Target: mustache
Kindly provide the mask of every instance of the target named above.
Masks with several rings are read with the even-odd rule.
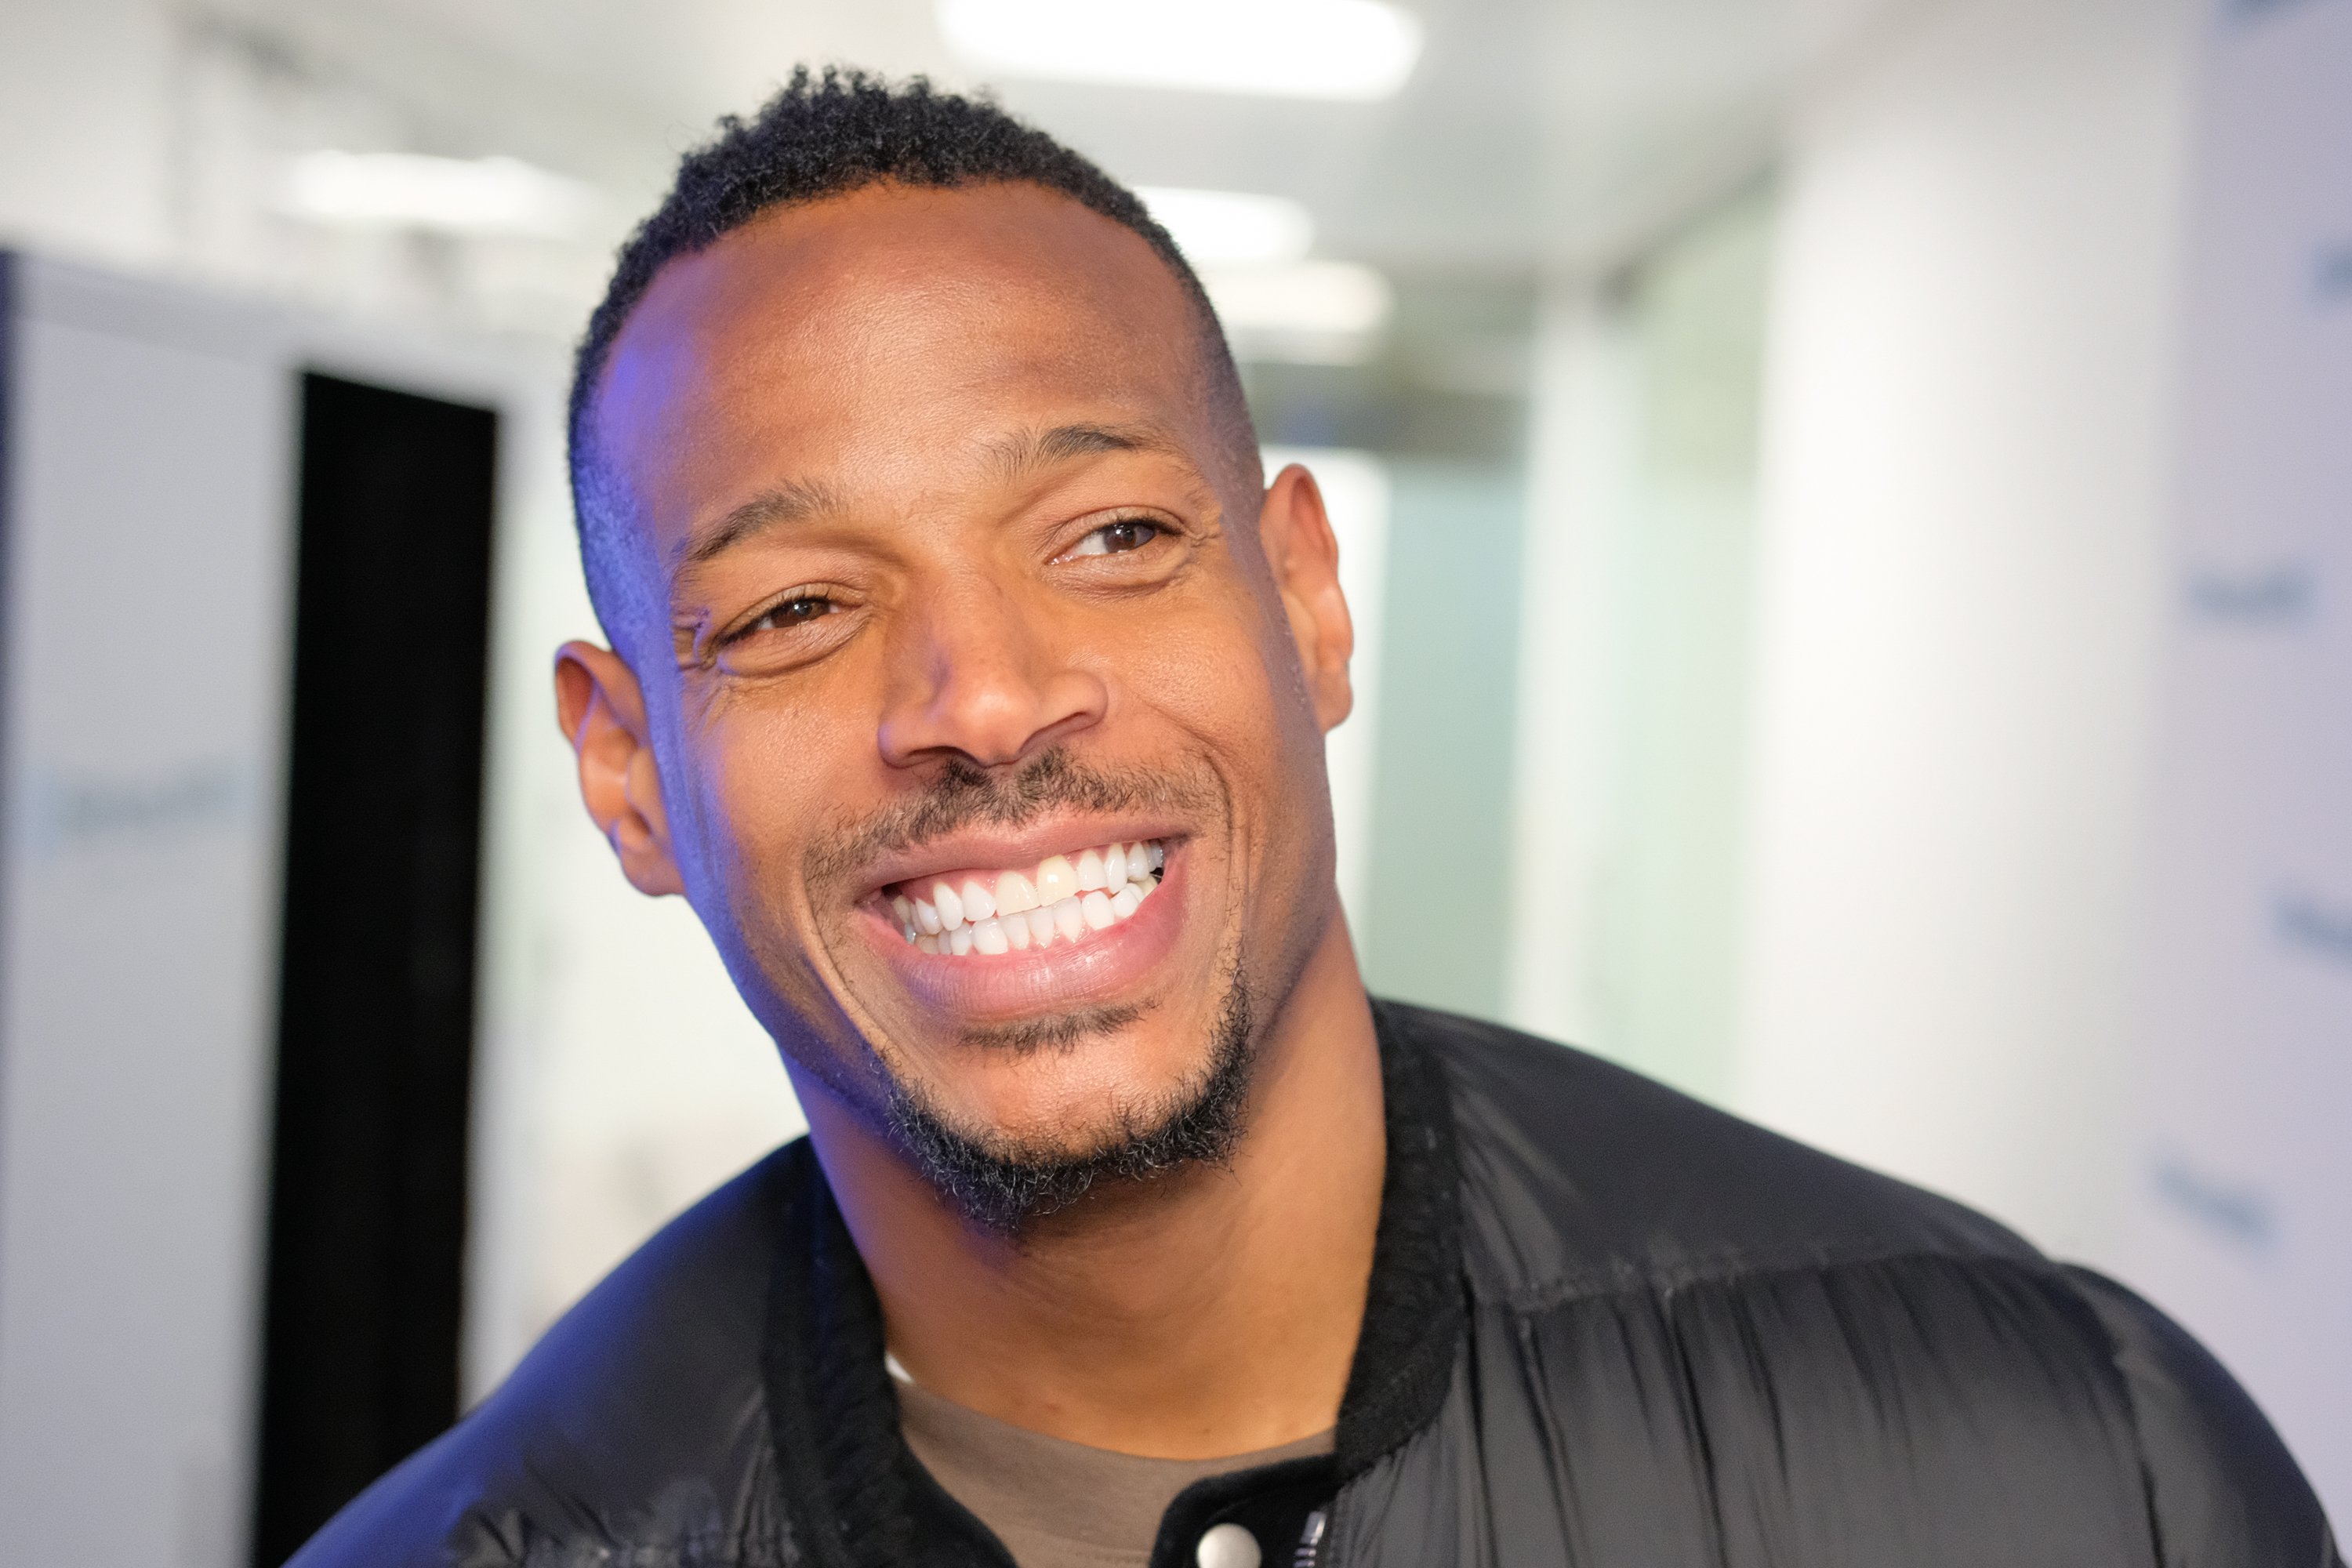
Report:
[[[1214,807],[1221,796],[1206,769],[1153,770],[1108,769],[1082,761],[1065,746],[1055,746],[1012,770],[986,769],[960,757],[947,761],[919,795],[895,803],[860,822],[820,837],[808,852],[808,881],[813,888],[856,879],[862,868],[885,855],[903,852],[975,826],[1015,829],[1058,810],[1089,813],[1161,812],[1196,814]]]

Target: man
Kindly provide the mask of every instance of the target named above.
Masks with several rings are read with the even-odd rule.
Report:
[[[2260,1415],[2198,1346],[2118,1286],[2051,1263],[1987,1219],[1753,1130],[1558,1046],[1366,998],[1338,906],[1321,736],[1348,714],[1351,635],[1320,496],[1297,467],[1264,479],[1234,369],[1200,284],[1134,198],[1075,155],[981,103],[828,72],[687,159],[670,198],[630,243],[580,355],[571,432],[583,555],[610,647],[567,646],[556,678],[588,807],[637,889],[688,898],[783,1057],[813,1129],[674,1223],[582,1303],[483,1406],[345,1510],[299,1564],[1176,1565],[2326,1565],[2338,1561],[2317,1504]]]

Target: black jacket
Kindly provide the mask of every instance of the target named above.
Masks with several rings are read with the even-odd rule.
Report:
[[[2123,1288],[2058,1264],[1973,1212],[1802,1148],[1576,1052],[1464,1019],[1384,1004],[1380,1016],[1391,1147],[1370,1302],[1332,1455],[1200,1483],[1170,1510],[1154,1562],[1178,1568],[1208,1523],[1234,1519],[1259,1536],[1269,1568],[1575,1564],[1597,1568],[2342,1568],[2315,1499],[2260,1413],[2198,1344]],[[293,1560],[297,1568],[528,1564],[531,1568],[850,1568],[1009,1563],[997,1542],[935,1485],[900,1441],[874,1294],[812,1154],[798,1142],[767,1158],[667,1228],[577,1306],[482,1406],[355,1501]]]

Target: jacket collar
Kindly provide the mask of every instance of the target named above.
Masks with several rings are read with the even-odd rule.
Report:
[[[821,1568],[891,1568],[929,1561],[974,1561],[934,1537],[971,1521],[929,1479],[900,1438],[897,1394],[885,1370],[882,1318],[873,1286],[808,1143],[787,1151],[786,1197],[771,1289],[762,1370],[784,1518],[799,1550]],[[1387,1163],[1367,1309],[1335,1432],[1334,1484],[1344,1484],[1434,1420],[1444,1397],[1466,1323],[1454,1118],[1441,1069],[1402,1017],[1375,1001],[1384,1091]]]

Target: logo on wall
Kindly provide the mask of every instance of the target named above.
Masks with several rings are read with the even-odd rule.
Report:
[[[2315,5],[2318,0],[2221,0],[2220,16],[2225,23],[2241,26],[2254,25],[2273,19],[2281,15]]]
[[[244,769],[228,762],[199,762],[172,771],[128,776],[47,772],[36,774],[27,800],[31,847],[41,856],[117,845],[163,848],[242,820],[252,795]]]
[[[2326,307],[2352,301],[2352,242],[2336,241],[2324,244],[2317,252],[2313,266],[2313,288],[2318,301]]]
[[[2318,585],[2315,575],[2305,563],[2289,561],[2240,572],[2215,567],[2191,568],[2184,594],[2189,609],[2201,620],[2251,628],[2289,626],[2305,622],[2317,605]]]
[[[2278,1227],[2273,1204],[2266,1194],[2252,1186],[2221,1179],[2199,1168],[2178,1152],[2158,1152],[2152,1163],[2153,1190],[2167,1208],[2208,1234],[2249,1252],[2267,1253],[2277,1241]]]
[[[2280,937],[2290,945],[2343,965],[2352,966],[2352,907],[2327,905],[2305,893],[2289,891],[2279,896],[2273,905],[2273,923]]]
[[[2266,1253],[2279,1240],[2279,1221],[2267,1194],[2245,1183],[2233,1183],[2200,1170],[2179,1151],[2168,1150],[2158,1155],[2148,1173],[2155,1176],[2155,1190],[2166,1207],[2208,1234],[2250,1253]]]

